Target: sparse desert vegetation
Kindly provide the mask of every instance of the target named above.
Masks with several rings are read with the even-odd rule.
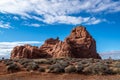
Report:
[[[5,65],[6,69],[6,71],[10,73],[19,72],[20,70],[29,71],[27,72],[32,71],[36,71],[50,73],[72,73],[83,74],[87,74],[91,75],[92,74],[103,75],[120,74],[120,60],[116,60],[108,59],[104,60],[98,59],[89,58],[89,59],[71,58],[47,58],[45,59],[12,59],[14,60],[10,59],[0,61]]]
[[[89,80],[84,77],[83,79],[80,79],[79,76],[84,76],[92,78],[94,78],[93,76],[96,76],[94,77],[98,78],[97,80],[101,79],[103,80],[102,77],[102,76],[107,78],[105,80],[112,80],[119,78],[120,72],[120,60],[116,60],[108,59],[104,60],[98,59],[88,58],[90,59],[84,58],[85,59],[75,58],[48,58],[44,59],[12,59],[0,60],[0,68],[1,66],[0,73],[0,80],[18,80],[19,77],[19,80],[35,80],[33,79],[39,80],[38,77],[38,76],[43,77],[43,75],[45,75],[47,76],[43,78],[45,80],[50,80],[53,78],[57,79],[57,80],[64,78],[66,76],[65,80],[70,79],[70,77],[74,80],[74,79],[81,80]],[[118,76],[115,78],[111,78],[109,79],[108,76],[111,77],[113,77]],[[49,79],[47,77],[48,75],[51,78]],[[58,79],[54,76],[60,77]],[[9,78],[9,79],[6,77],[4,76],[8,76]],[[102,78],[99,78],[98,77],[98,76],[101,77]],[[36,77],[32,77],[32,75],[34,76]],[[12,79],[11,77],[12,75]],[[92,80],[94,79],[90,79]],[[26,75],[28,76],[25,76]]]

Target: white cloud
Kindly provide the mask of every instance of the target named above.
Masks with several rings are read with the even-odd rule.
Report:
[[[36,45],[34,44],[39,44],[39,45],[43,43],[44,42],[34,41],[26,41],[18,42],[20,41],[16,42],[0,42],[0,57],[9,57],[10,55],[11,50],[16,46],[27,44]]]
[[[100,55],[101,55],[103,59],[108,59],[110,57],[113,59],[120,59],[120,51],[111,51],[107,52],[100,53]]]
[[[30,23],[32,24],[27,23],[27,24],[24,25],[35,27],[39,27],[44,25],[41,24],[35,23]]]
[[[97,19],[94,17],[80,17],[66,16],[57,16],[53,17],[55,16],[46,15],[45,18],[44,22],[49,24],[58,23],[69,24],[73,24],[77,25],[78,24],[85,23],[90,25],[91,24],[97,24],[101,22],[102,20],[101,19]]]
[[[107,20],[105,19],[97,19],[94,17],[90,18],[84,23],[88,25],[95,24],[97,24],[101,22],[107,22]]]
[[[6,23],[2,21],[0,21],[0,28],[8,28],[6,29],[11,28],[10,23]]]
[[[26,22],[25,21],[23,25],[33,27],[37,27],[44,26],[44,24],[32,23]]]
[[[120,9],[117,8],[120,8],[120,1],[118,0],[119,1],[106,0],[102,1],[104,0],[97,0],[94,4],[96,5],[92,5],[94,6],[89,8],[91,9],[87,11],[90,12],[96,12],[94,13],[99,12],[100,12],[104,11],[108,13],[109,12],[119,12],[120,10]],[[93,1],[95,0],[91,0]],[[98,2],[97,3],[97,1],[98,1]]]
[[[31,26],[36,27],[40,27],[41,25],[36,23],[32,23],[34,24],[31,24]]]
[[[14,16],[13,18],[14,20],[18,20],[20,19],[16,16]]]
[[[81,12],[90,13],[94,13],[105,12],[109,13],[110,12],[119,12],[120,10],[120,1],[104,0],[1,0],[0,3],[0,12],[2,13],[6,13],[18,15],[22,16],[24,18],[26,17],[31,19],[35,19],[39,21],[41,21],[48,24],[58,23],[69,24],[80,24],[86,22],[83,20],[91,16],[86,17],[78,16],[79,17],[71,16],[69,15],[73,14],[77,14]],[[88,24],[96,24],[101,22],[103,20],[97,19],[92,23],[91,22]],[[35,16],[29,13],[33,13],[38,16]]]

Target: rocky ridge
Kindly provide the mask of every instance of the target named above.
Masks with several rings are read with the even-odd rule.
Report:
[[[64,41],[60,41],[58,37],[55,39],[51,38],[46,40],[44,44],[40,47],[30,46],[32,45],[17,46],[12,50],[11,55],[11,59],[15,59],[18,58],[16,59],[25,58],[33,59],[40,58],[59,58],[64,57],[81,58],[92,58],[101,59],[101,58],[97,52],[96,49],[96,43],[95,41],[86,29],[86,28],[82,26],[77,26],[79,27],[74,28],[71,33]]]

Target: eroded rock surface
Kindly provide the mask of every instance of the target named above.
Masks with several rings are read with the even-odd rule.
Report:
[[[92,37],[88,32],[85,27],[79,26],[75,28],[74,28],[71,33],[64,41],[60,41],[59,38],[53,39],[54,38],[47,39],[43,45],[39,48],[34,46],[27,45],[21,46],[17,46],[12,50],[11,55],[11,59],[18,58],[49,58],[47,57],[52,58],[58,58],[65,57],[82,58],[94,58],[101,59],[101,58],[97,52],[96,49],[96,43],[94,39]]]
[[[15,59],[26,58],[33,59],[34,58],[38,59],[36,58],[46,58],[51,56],[41,51],[38,47],[29,45],[28,44],[23,46],[18,46],[14,47],[14,48],[11,53],[11,59]]]

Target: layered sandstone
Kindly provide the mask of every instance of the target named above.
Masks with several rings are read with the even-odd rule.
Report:
[[[49,58],[47,57],[52,58],[68,57],[79,58],[95,58],[99,59],[101,58],[97,52],[96,49],[96,43],[94,39],[92,37],[88,32],[85,27],[79,26],[75,28],[74,28],[71,33],[64,41],[60,41],[59,38],[53,39],[54,38],[47,39],[43,45],[39,48],[34,46],[29,46],[31,45],[27,46],[26,45],[24,46],[19,46],[15,47],[11,53],[11,57],[12,59],[17,58]]]
[[[14,48],[11,53],[11,57],[9,58],[14,59],[27,58],[32,59],[37,58],[35,59],[40,58],[45,58],[46,57],[47,58],[51,56],[41,51],[38,47],[29,45],[30,44],[27,44],[23,46],[18,46],[14,47]]]

